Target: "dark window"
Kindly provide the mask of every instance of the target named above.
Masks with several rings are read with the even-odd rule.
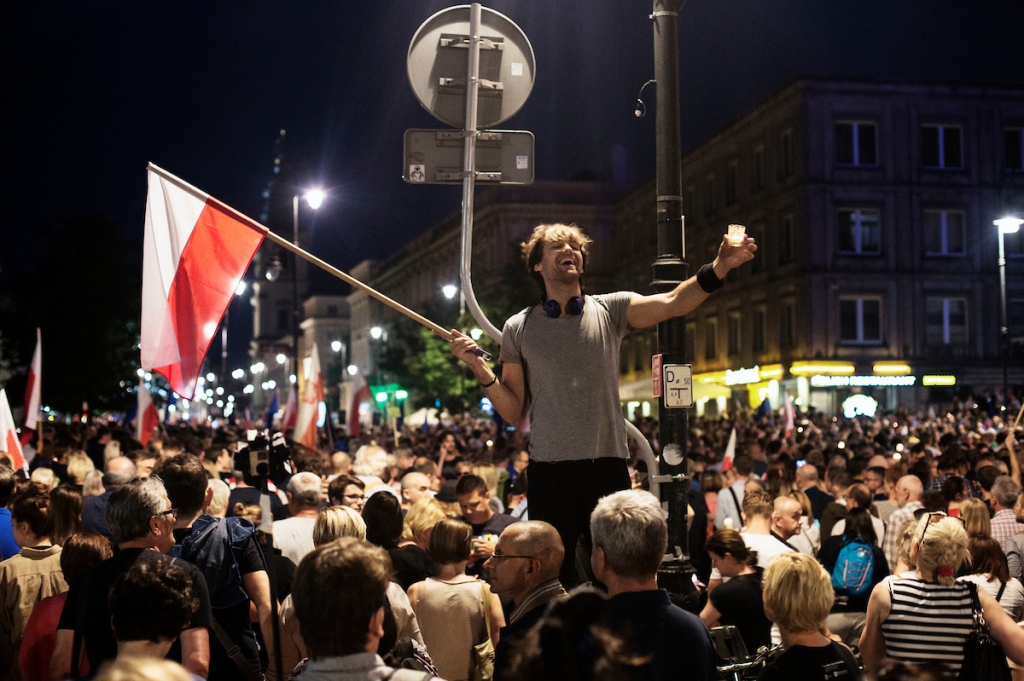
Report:
[[[754,353],[763,353],[766,348],[766,335],[765,331],[766,317],[766,312],[764,308],[757,308],[754,312],[753,334],[752,341],[752,349]]]
[[[961,130],[959,126],[934,125],[927,125],[922,127],[922,165],[927,168],[944,169],[962,169],[961,138]]]
[[[791,301],[787,301],[782,304],[780,320],[780,347],[787,349],[795,348],[795,303]]]
[[[738,163],[733,162],[729,164],[726,179],[726,205],[734,205],[737,201]]]
[[[880,314],[881,310],[880,299],[874,298],[860,297],[856,298],[844,298],[840,300],[840,340],[844,343],[881,343],[881,323]]]
[[[780,142],[780,178],[785,178],[789,176],[793,173],[793,154],[792,131],[787,131],[782,134]]]
[[[962,298],[950,298],[928,297],[926,301],[926,342],[930,345],[963,345],[967,343],[967,321],[966,300]]]
[[[841,165],[858,166],[877,166],[876,127],[874,123],[858,122],[838,122],[835,127],[836,143],[836,163]]]
[[[327,312],[328,316],[338,316],[338,305],[328,305]]]
[[[715,210],[715,177],[713,174],[708,176],[706,180],[704,214],[707,215],[711,215]]]
[[[1017,128],[1009,128],[1004,130],[1005,160],[1005,166],[1007,171],[1024,171],[1024,130]]]
[[[779,258],[780,264],[789,262],[795,258],[795,221],[793,215],[786,215],[781,218],[779,246]]]
[[[965,255],[964,213],[960,211],[934,210],[925,210],[923,216],[923,222],[925,231],[926,251],[927,255]]]
[[[705,360],[713,360],[717,359],[718,352],[717,343],[717,318],[710,318],[705,321]]]
[[[750,236],[754,238],[755,242],[762,250],[760,255],[756,255],[751,263],[752,271],[756,273],[765,271],[765,258],[763,249],[765,248],[764,231],[764,226],[758,225],[751,228],[749,231]]]
[[[289,322],[290,311],[286,309],[277,309],[277,330],[282,333],[287,332],[290,326]]]
[[[741,334],[741,321],[740,314],[737,312],[729,314],[728,321],[728,352],[729,356],[736,356],[740,354]]]
[[[692,186],[687,188],[684,197],[684,215],[688,217],[696,217],[695,196],[695,190]]]
[[[764,147],[759,147],[754,150],[753,157],[751,179],[751,192],[755,193],[763,189],[765,185],[764,176]]]
[[[840,209],[839,214],[839,251],[844,253],[867,254],[872,255],[880,253],[879,211],[868,209]]]

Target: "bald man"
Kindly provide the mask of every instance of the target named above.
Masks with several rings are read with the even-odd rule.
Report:
[[[807,495],[811,503],[814,518],[820,519],[827,505],[835,500],[832,496],[822,491],[818,486],[819,476],[817,468],[811,464],[806,464],[797,469],[796,476],[796,482],[799,489]]]
[[[809,542],[790,541],[796,539],[801,535],[803,507],[796,499],[786,496],[780,496],[774,501],[771,519],[771,536],[786,544],[795,550],[813,557],[815,551]]]
[[[889,529],[886,533],[883,542],[883,549],[890,566],[895,568],[898,558],[898,539],[906,522],[914,520],[914,512],[923,507],[922,500],[924,488],[921,480],[913,474],[901,477],[895,487],[895,499],[889,500],[895,502],[899,508],[890,515]]]
[[[430,495],[431,481],[429,477],[424,474],[419,472],[411,471],[403,476],[401,480],[401,494],[402,508],[407,511],[414,504],[423,497]]]
[[[525,635],[542,616],[549,602],[566,594],[565,590],[559,581],[559,573],[565,553],[559,534],[552,525],[542,521],[521,521],[504,528],[496,543],[493,553],[483,565],[490,572],[490,589],[494,593],[511,598],[516,606],[509,617],[507,626],[501,629],[494,662],[495,679],[502,679],[509,671],[510,655],[515,643]]]
[[[97,533],[103,535],[113,544],[113,535],[106,520],[105,512],[110,498],[114,491],[135,478],[137,473],[135,464],[126,457],[120,456],[111,459],[105,463],[103,481],[105,491],[102,495],[85,498],[82,513],[82,533]]]

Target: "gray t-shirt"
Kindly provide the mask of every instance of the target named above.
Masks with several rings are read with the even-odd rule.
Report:
[[[583,314],[550,318],[541,310],[533,309],[517,313],[504,324],[500,362],[523,365],[530,396],[531,458],[544,462],[587,460],[605,457],[628,458],[628,452],[618,384],[620,343],[630,329],[627,322],[628,306],[636,294],[631,291],[586,297]]]

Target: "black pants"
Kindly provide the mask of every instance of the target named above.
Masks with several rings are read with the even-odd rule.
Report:
[[[560,580],[567,589],[579,583],[574,570],[577,541],[583,536],[588,555],[592,546],[589,528],[590,515],[600,498],[621,490],[629,489],[630,481],[625,460],[616,458],[599,458],[601,459],[558,462],[530,462],[528,470],[529,481],[528,494],[530,519],[548,522],[559,532],[565,551],[565,556],[560,573]]]

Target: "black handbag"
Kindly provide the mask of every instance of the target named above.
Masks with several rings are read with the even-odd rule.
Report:
[[[978,596],[976,584],[967,582],[972,600],[973,627],[965,642],[963,662],[959,676],[960,681],[1011,681],[1011,674],[1006,657],[997,641],[991,637]]]

